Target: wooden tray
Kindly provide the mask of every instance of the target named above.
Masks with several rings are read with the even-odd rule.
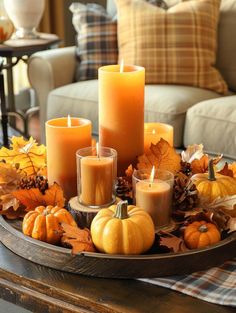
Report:
[[[229,237],[214,245],[208,248],[202,249],[198,249],[182,253],[172,253],[156,254],[133,256],[115,255],[111,255],[99,253],[89,253],[85,252],[73,256],[70,249],[56,246],[36,240],[24,235],[21,231],[17,230],[21,226],[18,221],[7,221],[0,215],[0,239],[5,246],[15,253],[26,259],[41,265],[60,270],[77,274],[82,274],[91,276],[111,278],[133,278],[156,277],[171,275],[181,275],[205,269],[222,264],[223,262],[236,256],[236,232],[231,234]]]

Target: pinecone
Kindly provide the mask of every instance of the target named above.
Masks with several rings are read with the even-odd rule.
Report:
[[[37,188],[41,191],[42,194],[45,194],[45,191],[49,188],[48,183],[48,181],[46,177],[38,175],[34,176],[31,176],[22,178],[20,182],[19,183],[18,187],[22,189],[26,189]]]
[[[197,206],[199,200],[198,195],[198,193],[195,185],[188,176],[180,172],[175,177],[174,185],[173,200],[174,209],[176,210],[187,211],[192,209]]]
[[[129,203],[131,199],[131,188],[129,182],[123,177],[118,177],[117,180],[115,188],[116,194],[116,196],[122,199],[123,200],[128,200]]]
[[[187,176],[192,176],[192,170],[191,163],[186,162],[182,161],[181,162],[181,168],[180,172],[181,172]]]

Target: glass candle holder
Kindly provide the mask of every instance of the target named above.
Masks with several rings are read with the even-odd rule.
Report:
[[[77,164],[77,179],[78,199],[79,203],[85,206],[93,208],[99,208],[108,206],[115,202],[116,198],[115,193],[115,185],[117,174],[117,153],[114,149],[106,147],[99,147],[97,154],[97,148],[95,146],[79,149],[76,154]]]
[[[154,180],[150,180],[151,170],[135,170],[133,174],[132,180],[133,184],[133,197],[134,201],[138,207],[142,208],[150,214],[153,220],[155,227],[156,231],[163,229],[168,228],[171,222],[172,204],[172,196],[173,192],[174,176],[171,172],[164,170],[155,170]]]

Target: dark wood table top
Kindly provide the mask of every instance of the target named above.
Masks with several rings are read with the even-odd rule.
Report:
[[[91,312],[102,313],[162,313],[166,312],[171,313],[226,313],[235,312],[235,308],[211,304],[174,291],[135,280],[105,279],[89,277],[61,272],[44,267],[28,261],[13,253],[0,243],[0,297],[8,301],[23,307],[34,312],[47,313],[47,312],[68,313],[76,312],[87,313]]]
[[[56,35],[55,34],[39,33],[39,38],[33,39],[10,39],[6,41],[2,44],[0,44],[0,56],[3,57],[21,57],[25,55],[29,56],[34,53],[41,50],[45,50],[52,47],[52,46],[57,45],[61,42],[60,38]]]

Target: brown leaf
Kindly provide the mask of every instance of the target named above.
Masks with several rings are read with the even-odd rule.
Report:
[[[137,168],[140,169],[151,169],[154,165],[156,169],[158,169],[167,170],[173,173],[177,173],[180,169],[181,168],[180,163],[181,159],[180,155],[176,152],[174,148],[170,146],[168,142],[161,138],[161,140],[156,144],[151,144],[150,150],[141,156],[138,157],[138,161]]]
[[[18,208],[19,208],[20,204],[18,200],[11,194],[7,194],[0,197],[0,209],[3,211],[7,210],[12,207],[15,212]]]
[[[236,162],[231,163],[233,164],[229,164],[229,169],[232,170],[233,174],[233,178],[234,176],[236,179]]]
[[[62,188],[56,183],[54,183],[49,189],[45,191],[45,194],[42,194],[38,188],[24,189],[20,189],[11,193],[25,206],[27,211],[33,210],[38,206],[45,206],[50,205],[64,207],[65,201],[63,194]]]
[[[185,245],[185,244],[182,238],[175,236],[171,234],[168,234],[168,235],[164,237],[162,235],[160,238],[160,245],[163,245],[167,247],[173,251],[174,253],[187,251],[188,249]]]
[[[96,251],[92,241],[91,236],[89,229],[85,228],[86,229],[80,229],[79,227],[73,226],[67,225],[69,224],[62,223],[62,226],[64,233],[61,239],[63,245],[64,245],[68,246],[72,248],[72,254],[76,254],[83,251],[94,252]]]
[[[17,210],[16,212],[12,207],[11,207],[6,210],[2,211],[0,209],[0,215],[4,215],[7,218],[12,220],[15,219],[21,218],[25,216],[26,212],[24,207],[22,206],[20,206]]]
[[[36,175],[38,171],[46,165],[46,149],[44,145],[38,146],[35,140],[31,137],[28,141],[21,137],[12,137],[11,140],[12,142],[9,149],[2,147],[0,150],[0,160],[4,160],[8,164],[14,164],[14,165],[18,164],[20,169],[28,175]]]
[[[233,172],[229,167],[228,163],[226,162],[223,168],[218,172],[217,173],[227,176],[234,177],[234,173]]]

